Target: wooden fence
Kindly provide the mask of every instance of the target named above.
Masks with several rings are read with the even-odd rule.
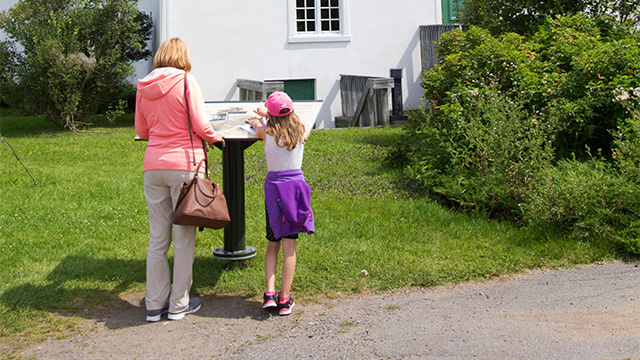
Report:
[[[276,91],[284,91],[284,83],[281,81],[260,81],[241,79],[236,79],[237,86],[240,91],[239,101],[250,101],[261,100],[263,101],[267,99],[267,94]]]
[[[437,46],[436,42],[438,42],[442,34],[457,29],[462,29],[462,25],[458,24],[444,24],[442,25],[426,25],[420,26],[420,37],[422,68],[423,73],[431,69],[436,64],[440,62],[437,56]]]
[[[395,82],[392,78],[349,75],[341,75],[340,86],[342,109],[342,116],[335,118],[336,123],[336,127],[351,127],[355,126],[366,127],[389,124],[389,89],[393,88]]]

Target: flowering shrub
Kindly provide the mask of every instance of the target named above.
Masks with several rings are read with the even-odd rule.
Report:
[[[635,230],[627,231],[640,211],[635,205],[640,203],[640,121],[636,96],[640,91],[640,36],[625,27],[603,26],[601,22],[578,15],[571,17],[560,17],[550,20],[528,39],[516,34],[491,35],[488,31],[472,26],[465,32],[457,30],[442,36],[438,54],[443,62],[424,74],[425,104],[420,116],[412,118],[400,145],[388,157],[396,166],[405,166],[408,177],[433,195],[466,208],[487,211],[491,216],[510,219],[516,222],[565,228],[580,238],[600,237],[626,245],[626,251],[638,253]],[[596,159],[591,155],[592,151],[600,154]]]
[[[594,20],[579,15],[571,17],[559,17],[549,21],[528,40],[516,34],[505,34],[495,37],[485,30],[472,26],[465,33],[458,30],[443,35],[438,54],[445,61],[424,74],[423,81],[427,103],[435,107],[452,101],[450,94],[462,92],[465,88],[491,83],[504,93],[522,105],[526,111],[540,115],[549,123],[555,126],[554,146],[558,158],[586,154],[585,145],[592,149],[609,150],[612,138],[608,132],[627,116],[620,105],[611,102],[611,93],[615,88],[640,87],[640,34],[634,34],[629,30],[602,30]]]
[[[614,97],[613,101],[620,104],[629,115],[628,121],[612,130],[614,138],[613,157],[621,172],[632,181],[640,182],[640,87],[627,89],[619,88],[614,91]]]

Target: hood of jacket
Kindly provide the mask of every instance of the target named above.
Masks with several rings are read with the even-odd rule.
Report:
[[[142,79],[138,80],[137,87],[137,91],[142,97],[154,100],[162,97],[178,84],[182,83],[186,71],[170,67],[155,68],[152,72]]]

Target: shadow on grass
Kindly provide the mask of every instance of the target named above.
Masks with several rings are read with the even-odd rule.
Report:
[[[48,284],[23,284],[7,289],[0,297],[0,302],[8,309],[15,311],[33,310],[42,311],[63,316],[76,316],[101,322],[111,329],[118,329],[145,324],[145,313],[144,292],[133,293],[129,290],[145,282],[146,265],[145,260],[99,259],[83,256],[72,255],[64,258],[46,278]],[[259,302],[250,300],[246,296],[232,295],[228,296],[204,295],[202,309],[198,312],[198,316],[225,318],[244,318],[249,317],[255,320],[265,320],[271,316],[262,310]],[[203,287],[214,288],[223,271],[234,270],[237,264],[219,261],[208,257],[197,257],[194,261],[194,282]]]

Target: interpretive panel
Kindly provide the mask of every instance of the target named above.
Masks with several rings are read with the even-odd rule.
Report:
[[[205,109],[210,122],[215,131],[221,134],[227,139],[248,139],[255,138],[254,134],[250,133],[250,128],[244,121],[251,117],[257,116],[253,111],[265,103],[261,101],[239,102],[235,102],[205,102]],[[322,105],[322,101],[294,101],[294,110],[304,125],[306,132],[306,137],[308,137],[316,121]]]

